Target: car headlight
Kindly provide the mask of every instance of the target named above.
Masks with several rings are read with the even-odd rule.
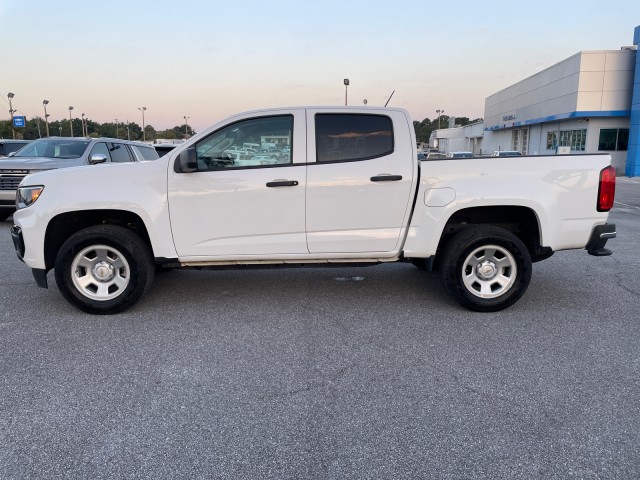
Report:
[[[44,189],[44,186],[38,185],[40,186],[22,186],[18,187],[16,195],[16,209],[19,210],[28,207],[37,201],[39,197]]]

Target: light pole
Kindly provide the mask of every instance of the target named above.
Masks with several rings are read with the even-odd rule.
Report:
[[[144,107],[138,107],[138,111],[139,109],[142,113],[142,123],[143,137],[143,141],[146,141],[145,125],[144,114],[147,108],[143,106]]]
[[[88,136],[87,132],[86,134],[85,123],[85,113],[82,113],[81,116],[82,134],[82,136]]]
[[[440,120],[441,114],[445,113],[444,112],[444,109],[437,109],[436,112],[438,115],[438,129],[440,129]]]
[[[69,109],[70,127],[70,136],[72,137],[74,136],[73,133],[72,114],[71,113],[74,107],[73,106],[69,106],[68,111]]]
[[[186,116],[184,116],[185,124],[185,141],[188,137],[188,121],[190,117]]]
[[[116,138],[119,138],[119,123],[117,118],[115,119],[116,127]]]
[[[62,126],[60,123],[59,128],[59,136],[62,137]]]
[[[349,79],[344,78],[345,92],[345,106],[347,106],[347,102],[348,92],[347,94],[349,83],[350,85]]]
[[[14,94],[10,92],[7,95],[7,96],[9,103],[10,108],[9,111],[11,119],[11,123],[12,133],[13,139],[15,139],[15,129],[13,124],[14,114],[15,112],[12,107],[12,99],[14,98]]]
[[[43,99],[43,105],[45,114],[46,130],[46,136],[48,137],[50,136],[49,129],[48,119],[49,115],[47,112],[46,106],[48,105],[49,101],[45,99],[44,101]]]
[[[127,138],[127,140],[130,140],[130,129],[128,119],[126,121]]]

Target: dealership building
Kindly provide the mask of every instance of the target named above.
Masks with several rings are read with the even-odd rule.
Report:
[[[431,135],[430,144],[443,152],[470,151],[477,155],[489,155],[498,150],[516,150],[528,155],[551,155],[557,153],[609,153],[618,173],[630,176],[640,176],[640,55],[636,52],[640,41],[640,26],[635,28],[633,46],[624,46],[620,50],[582,51],[485,99],[484,122],[465,126],[436,130]]]

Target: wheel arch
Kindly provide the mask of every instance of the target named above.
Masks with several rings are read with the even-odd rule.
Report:
[[[45,234],[44,249],[46,270],[53,268],[57,253],[64,242],[75,233],[88,227],[104,224],[118,225],[127,228],[139,236],[153,253],[153,248],[146,225],[140,216],[129,211],[111,209],[89,210],[68,212],[57,215],[49,223]]]
[[[455,234],[463,229],[473,225],[489,225],[505,229],[516,235],[526,245],[533,262],[544,260],[554,254],[550,248],[542,246],[542,227],[539,217],[532,208],[524,206],[486,206],[470,207],[455,211],[448,219],[443,229],[436,252],[440,253],[450,238]]]

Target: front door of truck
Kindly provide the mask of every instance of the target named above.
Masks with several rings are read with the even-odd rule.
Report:
[[[413,197],[417,167],[415,144],[410,132],[413,127],[401,111],[392,111],[365,109],[340,113],[318,110],[307,110],[308,165],[307,174],[307,242],[310,253],[342,253],[393,252],[398,250],[409,219]]]
[[[180,258],[191,257],[194,261],[219,260],[225,257],[243,257],[307,253],[305,230],[305,161],[306,147],[303,109],[298,111],[272,112],[265,116],[239,117],[196,143],[197,172],[177,173],[169,169],[169,207],[172,230],[176,249]]]

